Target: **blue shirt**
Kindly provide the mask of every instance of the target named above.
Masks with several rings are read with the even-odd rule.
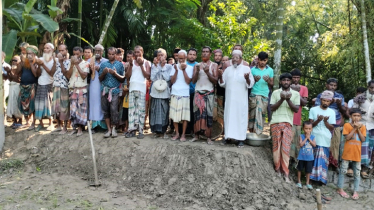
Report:
[[[254,78],[256,76],[261,76],[261,78],[259,81],[255,82],[254,86],[252,88],[251,93],[255,95],[260,95],[266,97],[266,98],[269,97],[269,93],[270,91],[268,85],[268,84],[263,78],[263,76],[267,75],[271,78],[273,78],[274,74],[273,69],[267,65],[266,66],[262,71],[260,68],[256,67],[252,68],[251,71],[251,72]]]
[[[120,93],[120,89],[119,88],[121,84],[121,82],[117,80],[117,78],[113,75],[108,72],[105,76],[104,80],[101,83],[101,91],[103,91],[104,86],[111,88],[116,88],[112,90],[112,94],[118,94]],[[124,75],[124,67],[122,63],[123,62],[115,61],[114,60],[113,64],[108,61],[106,61],[100,65],[99,75],[101,75],[102,74],[104,69],[106,68],[115,69],[118,74],[122,76]]]
[[[196,84],[192,83],[192,80],[190,83],[190,94],[193,94],[195,92],[195,88]],[[187,65],[194,67],[198,62],[195,61],[194,63],[189,63],[187,60],[186,64],[187,62]]]
[[[333,102],[335,103],[331,103],[329,107],[330,108],[334,110],[335,114],[336,121],[340,120],[341,118],[341,117],[338,107],[337,103]],[[344,97],[343,95],[336,92],[334,92],[334,98],[340,98],[342,99],[341,104],[342,106],[346,105],[344,103]],[[321,105],[321,101],[320,96],[321,98],[321,92],[317,97],[316,101],[315,102],[315,106],[319,106]]]
[[[313,151],[313,147],[310,143],[308,139],[305,144],[300,149],[299,154],[297,159],[299,160],[308,161],[313,161],[314,159]],[[305,139],[305,136],[306,135],[302,134],[300,136],[304,142]],[[314,135],[311,135],[310,139],[314,141],[315,137]]]

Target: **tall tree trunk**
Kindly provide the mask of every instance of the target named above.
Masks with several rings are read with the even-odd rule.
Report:
[[[2,151],[5,139],[4,113],[4,89],[2,71],[0,74],[0,152]],[[1,25],[2,26],[3,17],[2,6],[3,6],[1,2],[0,4],[0,27]],[[2,49],[2,39],[0,39],[0,49]],[[1,27],[0,29],[0,34],[3,34],[3,28]],[[0,69],[2,69],[2,62],[0,62]],[[2,59],[2,55],[1,53],[1,57]]]
[[[102,29],[103,15],[103,0],[100,0],[100,4],[99,13],[100,17],[99,18],[99,29]]]
[[[367,35],[366,21],[365,6],[365,0],[361,0],[361,14],[362,24],[363,36],[363,40],[364,50],[365,60],[366,76],[367,82],[371,80],[371,69],[369,53],[369,49]]]
[[[78,36],[80,37],[77,37],[77,46],[81,46],[81,38],[79,38],[83,35],[81,35],[82,19],[82,0],[78,0],[78,19],[81,21],[78,21]]]
[[[102,44],[103,41],[110,23],[115,11],[118,4],[119,0],[115,0],[113,4],[110,12],[109,15],[106,20],[105,24],[103,28],[102,33],[99,40],[98,44]]]
[[[277,18],[276,21],[276,39],[274,57],[274,68],[275,66],[274,73],[274,84],[273,89],[278,89],[279,87],[279,78],[281,70],[281,55],[282,45],[283,27],[284,9],[283,0],[278,0]]]

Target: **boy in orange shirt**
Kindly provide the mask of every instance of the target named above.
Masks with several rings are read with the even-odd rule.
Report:
[[[353,163],[354,179],[354,191],[352,199],[356,200],[360,197],[357,192],[359,185],[360,181],[361,161],[361,143],[365,141],[366,135],[366,126],[358,122],[361,120],[361,109],[354,108],[350,110],[351,123],[344,123],[343,134],[345,137],[346,142],[344,148],[338,181],[338,189],[337,193],[344,198],[349,198],[349,195],[343,190],[344,178],[345,174],[347,173],[348,165],[350,161]]]

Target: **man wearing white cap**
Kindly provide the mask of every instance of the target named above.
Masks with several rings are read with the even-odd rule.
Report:
[[[228,67],[224,72],[221,70],[218,71],[218,82],[220,86],[225,88],[225,95],[226,95],[224,115],[225,133],[225,139],[235,139],[239,141],[238,147],[242,147],[244,145],[243,142],[246,138],[246,134],[248,122],[247,118],[242,116],[248,116],[248,89],[252,87],[254,83],[254,79],[252,75],[249,67],[241,64],[242,60],[242,52],[239,50],[234,50],[232,53],[232,64],[234,65]]]
[[[35,102],[35,116],[34,120],[38,119],[40,123],[35,129],[35,131],[39,131],[43,128],[43,124],[42,119],[47,117],[49,120],[49,126],[47,130],[52,130],[53,128],[51,117],[51,108],[53,95],[52,88],[53,80],[54,82],[53,76],[56,70],[56,65],[58,61],[53,55],[54,46],[50,43],[46,43],[44,46],[43,56],[35,61],[39,64],[39,68],[37,70],[37,75],[39,76],[38,81],[38,85],[36,93]]]

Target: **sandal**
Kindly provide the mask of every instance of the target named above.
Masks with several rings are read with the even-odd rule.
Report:
[[[176,135],[170,140],[174,141],[180,138],[180,136],[178,135]]]
[[[135,137],[135,132],[129,132],[126,134],[125,135],[126,138],[130,138]]]
[[[239,141],[238,146],[236,147],[240,148],[244,147],[244,142],[243,141]]]
[[[181,137],[180,140],[182,142],[186,142],[186,138],[185,137]]]
[[[70,136],[74,135],[77,131],[78,130],[74,130],[68,134]]]
[[[36,132],[39,132],[43,127],[43,126],[39,124],[35,129]]]
[[[67,130],[61,130],[59,133],[59,135],[63,135],[67,133]]]
[[[345,198],[349,198],[349,196],[346,192],[342,190],[340,192],[338,189],[337,193],[342,197]]]
[[[353,177],[353,170],[352,169],[348,169],[348,170],[346,174],[348,177]]]
[[[35,125],[32,125],[26,129],[28,130],[31,131],[29,130],[34,130],[35,129]]]
[[[358,200],[359,198],[359,196],[357,192],[354,192],[354,193],[351,198],[354,200]]]
[[[200,140],[199,138],[200,137],[195,135],[195,137],[193,137],[190,141],[190,142],[194,142]]]
[[[297,183],[296,186],[301,189],[302,189],[302,184],[301,183]]]
[[[361,172],[361,174],[362,178],[367,179],[369,178],[369,175],[365,172]]]
[[[324,194],[322,194],[321,197],[326,200],[329,201],[333,200],[332,199],[332,198],[327,196]]]
[[[313,189],[312,185],[308,184],[306,185],[307,189],[312,190],[313,190]]]
[[[207,141],[208,146],[209,145],[213,145],[213,141],[212,140],[208,138]]]
[[[144,134],[140,133],[142,134],[139,134],[137,135],[137,139],[143,139],[144,138]]]
[[[82,135],[83,135],[83,131],[82,130],[79,134],[79,132],[75,135],[78,137]]]

